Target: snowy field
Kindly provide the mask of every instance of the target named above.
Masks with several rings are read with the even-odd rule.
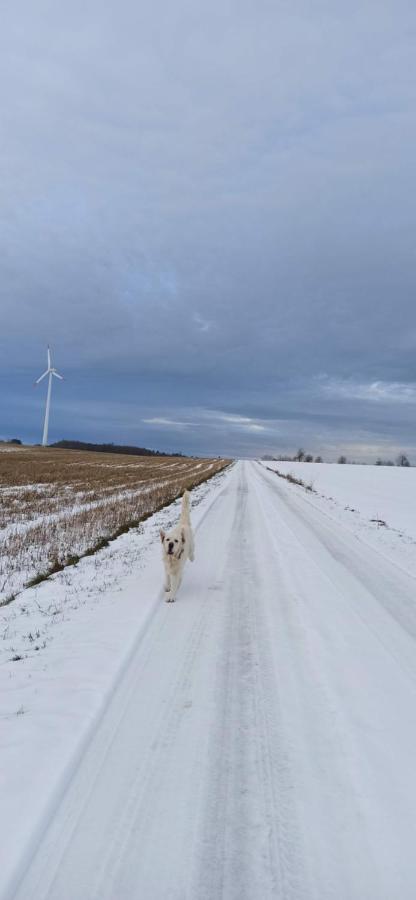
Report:
[[[328,464],[269,461],[260,463],[265,467],[302,480],[306,486],[313,488],[313,492],[306,494],[311,504],[335,520],[340,522],[363,541],[394,557],[396,562],[416,577],[416,468]],[[294,492],[305,495],[304,488],[292,485]]]
[[[76,559],[138,520],[172,500],[187,487],[193,487],[223,467],[224,460],[196,460],[178,457],[137,456],[35,447],[10,447],[0,455],[0,604],[6,602],[32,580],[50,571],[56,571],[68,562]]]
[[[374,520],[385,521],[387,526],[416,539],[416,468],[339,464],[283,462],[268,462],[264,465],[278,470],[285,474],[291,473],[313,487],[316,492],[336,501],[345,508],[358,512],[369,521]]]
[[[409,489],[407,519],[393,520],[395,531],[368,521],[374,511],[363,505],[357,513],[360,491],[351,473],[349,500],[328,486],[313,494],[278,477],[259,462],[239,462],[192,492],[192,517],[196,534],[196,562],[188,565],[177,604],[164,603],[158,527],[178,520],[178,501],[100,551],[27,591],[1,610],[0,796],[1,900],[275,900],[414,900],[416,889],[414,842],[416,779],[415,773],[416,595],[414,532],[399,530],[410,519],[415,497]],[[380,514],[388,519],[389,486],[383,499],[384,470],[379,474]]]

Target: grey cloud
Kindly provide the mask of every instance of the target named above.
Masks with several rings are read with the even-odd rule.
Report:
[[[41,364],[48,339],[69,382],[54,406],[56,426],[65,431],[78,401],[83,433],[135,440],[141,426],[154,442],[171,439],[169,422],[199,422],[195,437],[184,427],[183,449],[213,447],[221,425],[224,429],[220,452],[256,452],[267,439],[282,443],[344,439],[339,422],[366,447],[386,439],[413,443],[409,397],[416,381],[415,243],[415,6],[409,2],[295,3],[250,2],[154,4],[78,2],[64,5],[44,1],[3,10],[0,92],[4,135],[0,154],[2,251],[0,289],[4,325],[1,337],[4,396],[3,429],[20,423],[12,405],[19,405],[30,436],[35,433],[25,411],[25,381],[14,394],[5,374],[14,365],[28,381]],[[251,420],[244,424],[214,420],[217,411]],[[90,373],[98,380],[89,382],[88,397],[79,387]],[[195,421],[195,408],[206,412]]]

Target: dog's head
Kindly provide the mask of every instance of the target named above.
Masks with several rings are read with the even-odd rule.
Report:
[[[180,558],[185,542],[185,532],[182,527],[179,532],[177,529],[167,534],[163,529],[160,529],[160,537],[165,554],[170,557]]]

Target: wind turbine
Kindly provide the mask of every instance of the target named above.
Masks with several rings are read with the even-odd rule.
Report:
[[[50,406],[52,382],[53,376],[63,381],[63,376],[61,376],[51,364],[51,352],[48,344],[47,353],[48,369],[33,383],[36,385],[42,381],[47,376],[49,376],[45,414],[43,434],[42,442],[42,446],[47,446]]]

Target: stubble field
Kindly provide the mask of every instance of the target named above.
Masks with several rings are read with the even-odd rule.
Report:
[[[108,540],[137,524],[145,517],[173,500],[187,488],[193,488],[225,467],[230,462],[222,459],[192,459],[177,457],[136,456],[34,447],[17,447],[0,450],[0,605],[9,602],[19,590],[102,546]]]

